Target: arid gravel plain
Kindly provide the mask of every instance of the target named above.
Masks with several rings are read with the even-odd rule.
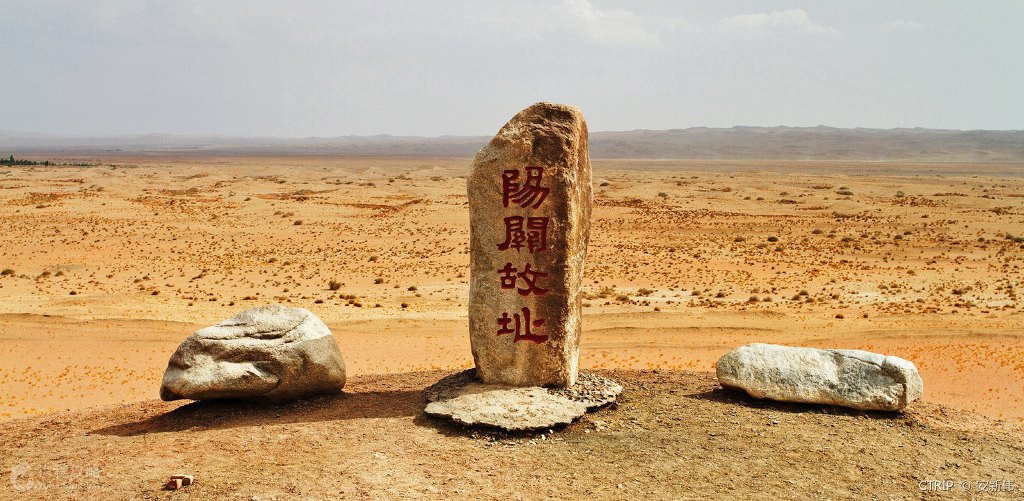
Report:
[[[352,376],[462,369],[472,365],[467,332],[468,238],[466,179],[472,159],[184,156],[45,157],[89,166],[0,166],[0,420],[155,398],[167,359],[184,336],[251,306],[274,303],[310,308],[332,328]],[[753,342],[864,349],[900,356],[917,363],[925,382],[925,400],[1011,421],[1024,421],[1024,164],[595,160],[592,238],[587,263],[581,368],[612,370],[713,371],[715,360],[733,347]]]

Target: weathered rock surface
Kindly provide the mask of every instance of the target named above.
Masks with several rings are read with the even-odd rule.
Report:
[[[243,398],[283,400],[313,395],[340,392],[345,384],[345,367],[341,353],[328,327],[309,310],[274,305],[249,309],[216,325],[199,330],[184,340],[170,359],[160,391],[162,400],[190,399]]]
[[[468,185],[471,231],[471,276],[469,314],[470,338],[478,376],[486,383],[520,386],[572,386],[576,381],[578,369],[583,264],[589,237],[592,194],[587,128],[581,112],[574,107],[540,102],[518,113],[501,129],[491,142],[476,155]]]
[[[915,365],[905,359],[858,350],[835,350],[793,347],[765,344],[750,344],[736,349],[721,357],[717,364],[717,376],[722,387],[741,389],[753,397],[784,401],[835,405],[867,410],[900,410],[923,395],[923,383]]]
[[[621,385],[609,379],[589,373],[580,374],[577,384],[568,388],[517,387],[504,385],[493,385],[481,383],[475,371],[471,369],[447,377],[426,389],[424,395],[428,402],[425,412],[429,415],[447,418],[464,425],[493,427],[511,431],[523,431],[543,429],[570,423],[590,410],[612,403],[622,391]]]

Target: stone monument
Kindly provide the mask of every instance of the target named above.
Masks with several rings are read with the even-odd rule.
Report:
[[[428,414],[445,416],[465,424],[481,424],[510,429],[535,429],[571,421],[588,410],[612,402],[622,389],[617,383],[597,375],[578,375],[583,267],[589,238],[592,194],[587,127],[581,112],[575,107],[541,102],[524,109],[506,123],[488,145],[476,155],[468,185],[470,217],[470,268],[469,333],[476,370],[453,375],[427,390]]]
[[[482,382],[522,386],[571,386],[577,381],[583,264],[589,239],[592,193],[587,128],[581,112],[574,107],[540,102],[518,113],[501,129],[488,146],[477,153],[468,183],[470,218],[471,275],[469,309],[469,332],[477,371]]]

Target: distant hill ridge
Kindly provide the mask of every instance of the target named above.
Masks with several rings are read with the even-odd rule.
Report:
[[[592,132],[591,137],[591,155],[595,158],[636,158],[714,160],[827,160],[977,162],[1024,162],[1024,131],[973,130],[969,131],[913,128],[887,129],[816,127],[761,127],[738,126],[730,128],[704,128]],[[98,137],[49,135],[16,131],[0,131],[0,154],[28,155],[85,153],[126,154],[176,154],[327,155],[436,157],[465,157],[474,155],[490,138],[485,136],[448,136],[430,137],[385,135],[293,138],[206,136],[155,134]]]

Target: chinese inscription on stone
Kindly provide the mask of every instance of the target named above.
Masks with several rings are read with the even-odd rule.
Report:
[[[543,177],[543,167],[526,167],[527,175],[524,185],[519,185],[520,172],[514,169],[506,170],[502,173],[502,198],[504,207],[523,207],[540,208],[547,196],[550,190],[541,185]],[[534,217],[510,216],[504,218],[505,234],[505,241],[496,245],[499,250],[506,251],[513,248],[517,253],[525,246],[529,254],[546,251],[548,216]],[[513,342],[528,341],[539,343],[547,341],[548,336],[538,332],[543,330],[544,319],[536,316],[531,320],[531,309],[527,306],[512,314],[511,319],[508,312],[502,312],[501,317],[497,319],[498,326],[497,335],[513,334]],[[549,291],[538,283],[549,275],[541,271],[531,269],[532,264],[528,261],[520,265],[522,271],[513,266],[513,262],[508,262],[498,271],[501,289],[515,289],[521,296],[542,295]],[[524,229],[524,218],[527,224]]]

